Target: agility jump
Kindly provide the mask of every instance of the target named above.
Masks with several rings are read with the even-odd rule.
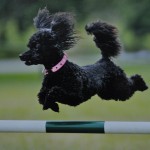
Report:
[[[150,134],[150,122],[131,122],[111,121],[56,121],[28,120],[0,120],[0,132],[4,132],[21,133],[88,133],[107,134]]]

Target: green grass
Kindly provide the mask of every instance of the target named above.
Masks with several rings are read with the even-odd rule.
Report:
[[[40,88],[42,80],[41,75],[37,74],[14,74],[0,75],[0,120],[6,119],[37,120],[98,120],[131,121],[150,121],[150,98],[150,91],[148,90],[143,93],[138,92],[129,100],[125,102],[107,101],[103,101],[96,96],[90,100],[83,104],[75,108],[63,105],[60,104],[60,113],[55,113],[50,110],[43,111],[41,105],[39,105],[36,96]],[[84,149],[91,150],[91,149],[96,150],[102,149],[103,150],[139,150],[143,149],[145,150],[149,150],[150,144],[150,135],[113,135],[91,134],[52,134],[12,133],[0,133],[0,150],[14,150],[18,149],[23,150],[43,150],[47,149],[52,150],[75,150],[79,149],[84,150]],[[149,64],[142,66],[123,66],[123,67],[128,75],[131,75],[135,73],[141,74],[144,78],[149,87],[150,85],[150,73]]]

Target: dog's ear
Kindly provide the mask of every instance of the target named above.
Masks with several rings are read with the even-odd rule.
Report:
[[[78,38],[75,33],[74,28],[74,15],[71,13],[65,12],[61,12],[53,14],[50,14],[46,7],[44,9],[40,9],[37,15],[34,19],[34,24],[36,28],[40,30],[47,31],[55,42],[55,47],[62,50],[67,50],[72,47],[76,42]]]
[[[37,16],[33,19],[35,27],[38,29],[45,29],[48,28],[46,29],[50,28],[52,19],[52,16],[49,12],[46,7],[44,9],[40,9],[38,12]]]
[[[67,50],[73,46],[76,42],[78,38],[75,32],[74,27],[74,15],[72,13],[66,12],[61,12],[54,14],[53,17],[51,24],[51,30],[54,35],[54,36],[56,39],[60,48],[60,49],[65,50]]]

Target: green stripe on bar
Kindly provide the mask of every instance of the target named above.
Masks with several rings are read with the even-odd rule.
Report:
[[[49,133],[104,133],[104,123],[106,122],[102,121],[89,121],[91,122],[87,121],[64,121],[66,122],[62,121],[63,122],[59,121],[55,122],[56,121],[51,122],[47,121],[46,124],[46,132]]]

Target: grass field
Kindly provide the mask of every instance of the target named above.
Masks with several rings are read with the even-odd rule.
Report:
[[[55,113],[50,110],[46,111],[43,111],[41,106],[38,103],[36,96],[40,88],[42,80],[42,76],[38,74],[6,74],[0,75],[0,120],[6,119],[33,120],[88,120],[129,121],[150,121],[150,91],[149,89],[143,93],[138,92],[129,100],[125,102],[107,101],[102,100],[95,96],[90,100],[83,104],[75,108],[63,105],[60,104],[60,113]],[[149,150],[150,144],[150,135],[118,135],[120,134],[113,135],[91,134],[57,134],[17,133],[0,133],[0,150],[46,150],[60,150],[58,149],[65,150],[100,150],[139,150],[143,149],[145,150]],[[136,73],[141,74],[144,78],[149,87],[150,85],[150,71],[149,64],[145,65],[137,66],[136,65],[130,66],[124,66],[125,71],[129,75]]]

